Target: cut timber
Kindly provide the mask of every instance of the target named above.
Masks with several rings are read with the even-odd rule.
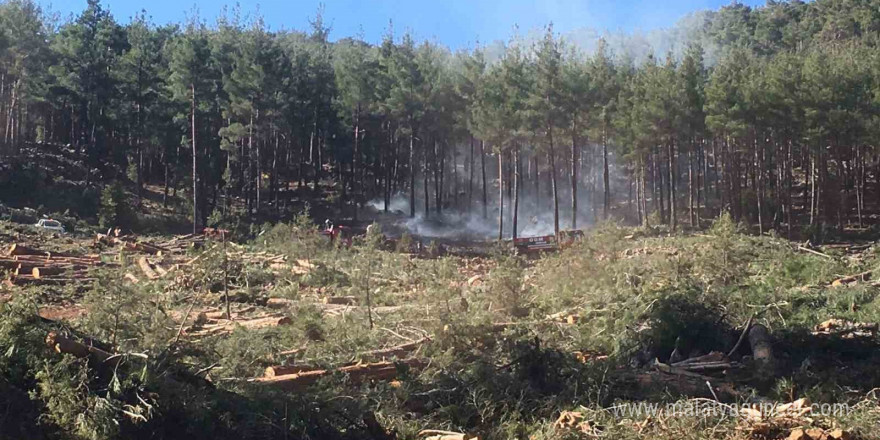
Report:
[[[859,282],[869,281],[874,271],[868,271],[863,273],[847,276],[836,280],[831,283],[831,287],[838,287],[855,284]]]
[[[13,284],[18,285],[65,285],[78,282],[93,282],[97,280],[95,278],[75,277],[71,277],[41,278],[37,279],[30,275],[18,275],[11,280]]]
[[[57,266],[34,267],[31,271],[32,276],[36,279],[58,275],[64,273],[76,272],[83,273],[89,266],[77,265],[55,265]]]
[[[152,268],[146,257],[141,257],[138,261],[138,265],[141,270],[148,279],[153,280],[158,279],[159,276]]]
[[[264,374],[264,378],[275,378],[273,377],[288,375],[301,373],[303,372],[319,370],[321,368],[311,365],[292,365],[290,366],[271,366],[266,368]]]
[[[482,284],[483,276],[481,275],[474,275],[467,280],[467,285],[470,286],[478,286]]]
[[[234,321],[234,324],[249,329],[257,329],[291,324],[293,320],[289,317],[268,317],[264,318],[260,318],[240,321]]]
[[[13,261],[18,263],[35,267],[40,267],[54,265],[71,265],[94,266],[104,265],[100,258],[94,257],[67,257],[51,256],[23,255],[16,255],[9,259],[1,259],[5,262]]]
[[[857,337],[868,337],[876,335],[880,329],[880,325],[876,323],[869,323],[855,322],[838,319],[830,319],[818,325],[817,325],[812,333],[814,335],[826,335],[846,338]]]
[[[202,325],[197,321],[198,327],[188,330],[188,334],[192,336],[214,336],[230,334],[236,327],[240,327],[248,329],[259,329],[291,324],[293,320],[289,317],[277,316],[266,317],[242,320],[234,320],[230,321],[226,320],[218,324]],[[199,317],[204,316],[204,313],[200,313]],[[215,320],[208,322],[217,322]]]
[[[140,281],[136,276],[130,273],[126,273],[124,277],[125,279],[126,280],[134,284],[138,284]]]
[[[423,440],[479,440],[480,437],[451,431],[437,430],[428,430],[423,430],[418,433],[418,437]]]
[[[325,304],[342,305],[356,305],[357,301],[356,297],[352,296],[328,296],[323,298],[322,302]]]
[[[9,258],[0,258],[0,268],[11,269],[16,269],[19,267],[18,266],[22,263],[17,260]]]
[[[64,354],[70,354],[79,358],[88,358],[94,362],[103,363],[112,357],[110,353],[95,347],[86,345],[61,336],[56,332],[53,331],[48,333],[46,340],[46,344],[57,352]],[[116,359],[122,359],[117,357]]]
[[[336,372],[347,374],[350,380],[355,383],[360,383],[373,380],[385,380],[397,378],[399,367],[403,366],[415,370],[419,370],[427,366],[428,362],[421,359],[406,359],[395,363],[385,362],[353,365],[327,370],[314,370],[280,376],[257,378],[255,383],[271,386],[290,391],[301,390],[313,384],[319,380]]]
[[[773,352],[772,341],[769,332],[765,326],[761,324],[755,324],[749,331],[748,337],[755,362],[758,368],[759,375],[768,378],[774,377],[776,364]]]
[[[46,251],[34,248],[32,248],[19,244],[12,244],[7,252],[8,256],[38,255],[41,256],[66,257],[75,257],[77,256],[69,253]]]
[[[284,298],[271,298],[267,300],[266,306],[273,309],[283,309],[292,306],[295,302],[292,300]]]

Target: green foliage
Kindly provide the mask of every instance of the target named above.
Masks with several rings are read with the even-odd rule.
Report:
[[[47,413],[43,416],[50,422],[60,427],[74,438],[86,440],[98,440],[116,437],[119,433],[119,427],[116,418],[117,411],[113,406],[119,402],[112,402],[110,399],[89,394],[90,370],[84,362],[69,357],[52,365],[47,364],[36,376],[38,391],[32,396],[45,402]]]
[[[532,295],[528,286],[523,284],[524,263],[516,257],[507,257],[498,262],[498,266],[490,272],[488,283],[488,293],[503,311],[504,313],[514,317],[523,317],[528,315],[531,307]]]
[[[375,250],[382,249],[385,244],[385,237],[382,231],[381,227],[382,226],[375,222],[368,227],[366,235],[364,239],[364,243],[367,248]]]
[[[103,228],[119,227],[126,228],[130,228],[134,221],[133,215],[128,196],[122,184],[117,181],[109,185],[105,186],[101,193],[100,206],[98,214],[99,225]]]

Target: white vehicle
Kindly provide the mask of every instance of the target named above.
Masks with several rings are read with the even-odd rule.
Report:
[[[59,222],[55,220],[49,219],[40,219],[37,224],[34,225],[35,227],[47,230],[61,233],[65,233],[65,229],[63,225]]]

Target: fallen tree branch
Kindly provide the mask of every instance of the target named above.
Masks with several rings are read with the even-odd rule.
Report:
[[[367,358],[382,358],[395,356],[399,356],[410,353],[419,349],[424,344],[432,341],[431,337],[424,337],[424,338],[411,342],[387,348],[367,351],[356,354],[358,359]]]
[[[805,246],[798,246],[797,249],[806,252],[814,254],[830,260],[834,260],[834,258],[833,257],[818,251],[804,247]]]
[[[749,331],[752,323],[757,313],[753,313],[748,319],[744,326],[739,338],[733,348],[727,353],[727,358],[731,358],[736,351],[738,350],[745,338]]]

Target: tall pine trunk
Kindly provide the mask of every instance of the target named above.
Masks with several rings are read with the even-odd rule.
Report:
[[[518,144],[514,151],[514,161],[513,184],[514,199],[512,217],[512,237],[515,241],[518,235],[518,213],[520,189],[520,150]]]
[[[603,217],[607,219],[610,213],[611,194],[610,189],[610,179],[607,142],[607,133],[606,128],[603,124],[602,142],[603,154],[603,185],[604,189],[603,208]]]
[[[359,177],[359,160],[360,152],[359,148],[360,126],[360,112],[361,106],[359,102],[355,112],[354,135],[354,141],[352,161],[351,180],[351,188],[353,203],[353,217],[356,222],[358,218],[359,202],[359,195],[362,187]]]
[[[471,136],[470,141],[470,154],[468,170],[469,173],[468,178],[468,195],[467,210],[469,214],[472,208],[473,192],[473,185],[475,158],[474,154],[475,150],[474,145],[475,141],[473,136]]]
[[[503,218],[504,196],[504,180],[503,176],[504,172],[503,163],[503,154],[500,150],[498,153],[498,169],[499,191],[499,199],[498,232],[498,241],[503,240]]]
[[[427,142],[423,142],[423,158],[424,156],[423,165],[423,174],[424,200],[425,218],[428,218],[430,214],[430,210],[429,183],[429,158],[428,153]]]
[[[192,169],[193,191],[193,234],[198,233],[198,224],[199,220],[198,213],[198,183],[197,160],[196,124],[196,108],[195,87],[194,83],[191,83],[191,122],[192,144]]]
[[[416,168],[414,142],[414,134],[411,130],[409,138],[409,154],[410,174],[409,178],[410,194],[410,218],[415,217],[415,213],[416,209],[415,204],[415,178]]]
[[[578,195],[577,191],[578,187],[578,157],[576,127],[575,125],[572,130],[571,158],[570,169],[571,201],[571,230],[577,230],[578,203]]]
[[[482,184],[482,202],[483,218],[486,219],[488,218],[488,197],[487,182],[486,165],[485,156],[484,141],[480,140],[480,145],[481,166]]]
[[[551,179],[553,203],[554,215],[554,234],[558,237],[560,228],[559,225],[559,206],[557,182],[557,174],[554,145],[553,136],[553,128],[552,123],[548,125],[548,130],[549,150],[551,170]]]
[[[670,225],[672,230],[675,231],[677,227],[676,193],[675,157],[674,154],[674,140],[670,140],[668,144],[668,174],[669,196]]]

